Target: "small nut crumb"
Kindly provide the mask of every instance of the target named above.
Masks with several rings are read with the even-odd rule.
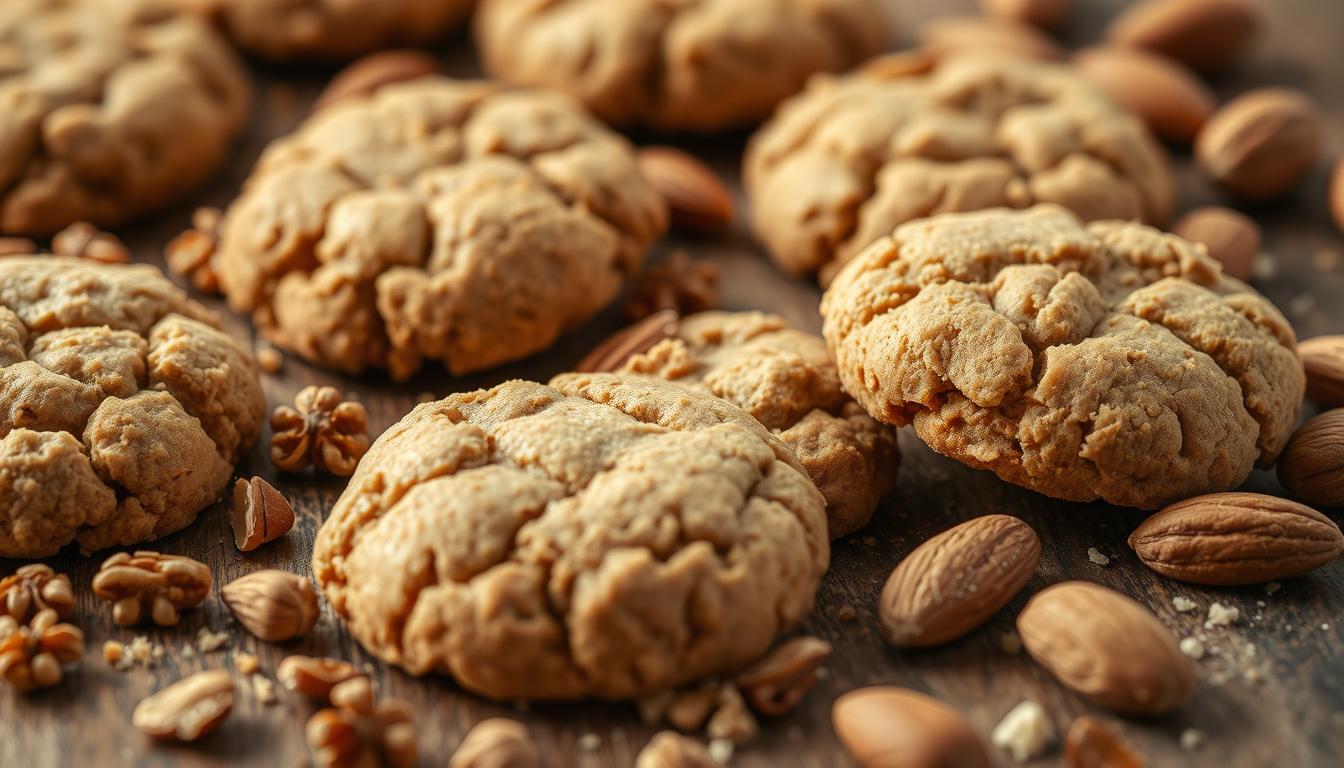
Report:
[[[1206,630],[1216,627],[1228,626],[1235,623],[1239,620],[1240,616],[1239,610],[1235,607],[1225,606],[1219,602],[1215,602],[1210,605],[1205,625]]]
[[[228,633],[223,631],[217,632],[213,631],[208,627],[203,626],[198,630],[196,644],[197,649],[202,653],[211,653],[219,650],[228,642],[229,638]]]
[[[1183,731],[1179,737],[1180,745],[1185,751],[1195,751],[1201,749],[1205,742],[1205,735],[1201,731],[1191,728]]]
[[[1008,751],[1016,762],[1022,763],[1043,753],[1054,740],[1054,727],[1041,706],[1034,701],[1024,700],[1010,710],[992,731],[991,740],[995,747]]]
[[[1017,632],[1012,629],[1001,634],[1000,639],[1000,647],[1007,655],[1018,655],[1022,650],[1022,644],[1021,639]]]
[[[855,608],[851,605],[847,603],[840,606],[837,610],[836,615],[839,620],[844,621],[854,621],[857,617],[857,613]]]
[[[601,739],[596,733],[584,733],[578,740],[578,746],[581,751],[590,752],[600,749],[601,745]]]
[[[1266,595],[1271,596],[1280,590],[1282,586],[1280,582],[1272,581],[1265,585],[1264,591]]]
[[[255,351],[255,357],[260,368],[265,372],[271,374],[277,373],[283,368],[284,358],[282,353],[272,346],[268,345],[262,345]]]
[[[635,762],[635,768],[710,768],[715,762],[705,747],[695,740],[671,731],[664,731],[655,735],[639,753]]]
[[[51,247],[54,255],[59,256],[80,258],[107,264],[125,264],[131,262],[130,254],[124,245],[115,235],[100,230],[89,222],[76,222],[55,234],[52,239]]]
[[[1172,604],[1176,611],[1181,612],[1188,612],[1196,610],[1198,606],[1194,601],[1179,595],[1172,598]]]
[[[1070,768],[1143,768],[1147,762],[1124,739],[1120,733],[1096,718],[1084,715],[1074,719],[1065,738],[1065,757],[1064,764]]]
[[[252,685],[254,696],[258,702],[264,705],[273,705],[277,700],[274,682],[263,675],[257,674],[251,674],[249,678]]]
[[[731,760],[735,750],[735,746],[734,742],[728,739],[711,739],[708,750],[711,758],[717,763],[722,766],[726,766]]]
[[[1095,547],[1089,547],[1087,551],[1087,558],[1093,563],[1102,566],[1107,566],[1111,561],[1110,557],[1102,553]]]
[[[104,661],[110,666],[117,667],[126,656],[126,647],[121,643],[114,640],[109,640],[104,642],[102,649]]]
[[[1331,626],[1327,623],[1321,623],[1320,627],[1322,631],[1329,631],[1330,627]]]
[[[247,675],[255,674],[259,668],[259,660],[255,655],[244,652],[235,652],[234,657],[234,667],[241,673]]]
[[[731,684],[726,684],[720,689],[718,707],[707,723],[706,728],[707,735],[712,739],[726,738],[736,743],[742,743],[754,740],[759,733],[759,725],[736,686]]]
[[[183,646],[182,646],[179,652],[184,659],[191,659],[197,656],[194,646],[189,643]]]
[[[1186,656],[1197,660],[1202,658],[1206,654],[1206,649],[1202,641],[1195,637],[1184,637],[1179,644],[1180,649]]]
[[[278,406],[271,415],[270,424],[274,433],[270,445],[270,458],[278,470],[296,473],[310,465],[334,475],[349,477],[370,446],[367,411],[360,402],[344,400],[339,391],[332,387],[308,386],[296,394],[294,407]]]
[[[127,669],[137,663],[146,666],[151,666],[153,662],[164,655],[162,647],[151,641],[145,636],[141,635],[134,637],[129,647],[129,655],[122,660],[118,669]]]

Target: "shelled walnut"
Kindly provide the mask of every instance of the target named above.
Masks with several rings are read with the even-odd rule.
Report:
[[[415,765],[417,752],[414,726],[409,705],[393,698],[376,703],[371,683],[367,677],[359,676],[345,681],[332,688],[330,696],[333,707],[317,711],[308,722],[304,731],[317,768],[352,768],[379,764],[393,768],[406,768]]]
[[[75,222],[53,236],[51,247],[55,255],[81,258],[108,264],[125,264],[130,262],[130,254],[126,247],[115,235],[100,230],[89,222]]]
[[[318,469],[340,476],[350,476],[370,444],[368,433],[368,415],[363,405],[353,401],[343,401],[341,393],[333,387],[308,386],[295,395],[295,407],[277,406],[271,417],[271,426],[274,432],[270,449],[271,460],[279,470],[292,472],[299,471],[311,464]]]
[[[286,689],[297,692],[311,699],[325,703],[329,702],[331,693],[336,686],[353,678],[366,676],[348,662],[336,659],[311,657],[300,655],[292,655],[285,658],[277,669],[277,678]]]
[[[218,240],[218,229],[223,215],[218,208],[202,207],[195,210],[192,217],[192,229],[186,230],[169,242],[165,250],[165,260],[170,271],[189,280],[193,287],[204,293],[215,294],[219,292],[219,280],[211,265]]]
[[[94,592],[101,599],[114,603],[113,616],[115,624],[126,626],[136,624],[147,616],[160,626],[175,626],[180,619],[179,610],[196,606],[208,595],[213,581],[211,571],[205,564],[187,557],[168,555],[139,550],[133,554],[119,553],[106,560],[92,582]]]
[[[55,686],[63,678],[62,667],[79,661],[83,655],[84,638],[81,630],[70,624],[60,622],[56,611],[50,608],[43,608],[36,613],[30,624],[25,626],[9,615],[0,616],[0,678],[16,689],[22,691]]]
[[[48,565],[33,563],[21,567],[13,574],[0,580],[0,615],[10,616],[20,624],[26,623],[36,614],[45,609],[52,609],[59,619],[65,619],[71,614],[74,604],[74,597],[68,575],[55,573]]]

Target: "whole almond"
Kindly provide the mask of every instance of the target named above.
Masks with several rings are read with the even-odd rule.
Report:
[[[1336,408],[1310,419],[1297,430],[1288,443],[1277,464],[1278,477],[1284,486],[1306,502],[1326,506],[1344,506],[1344,408]]]
[[[437,60],[425,53],[417,50],[384,50],[365,56],[355,61],[336,74],[314,103],[313,110],[319,111],[341,100],[368,96],[387,85],[421,78],[434,74],[438,68]]]
[[[236,546],[240,551],[249,552],[264,544],[285,535],[292,527],[295,519],[292,507],[288,501],[276,488],[260,477],[254,477],[249,480],[239,478],[235,484],[232,499],[231,520]]]
[[[263,570],[246,575],[221,588],[221,597],[243,627],[258,638],[271,642],[279,642],[305,634],[314,626],[319,614],[318,602],[311,585],[306,577],[279,570]]]
[[[1333,219],[1340,230],[1344,232],[1344,158],[1341,158],[1336,164],[1331,177],[1328,202]]]
[[[1344,536],[1337,525],[1319,512],[1296,502],[1261,494],[1234,492],[1203,495],[1174,504],[1149,517],[1129,536],[1129,544],[1147,566],[1166,576],[1191,583],[1221,586],[1255,584],[1303,574],[1336,558],[1344,547]]]
[[[1196,76],[1181,64],[1141,50],[1115,47],[1085,49],[1074,55],[1074,62],[1082,75],[1106,92],[1115,102],[1141,118],[1157,136],[1176,143],[1187,144],[1192,141],[1213,113],[1216,105],[1214,95]]]
[[[1081,716],[1074,720],[1068,731],[1065,743],[1065,765],[1069,768],[1144,768],[1146,762],[1114,730],[1097,719],[1090,716]]]
[[[1195,689],[1195,671],[1190,659],[1181,652],[1174,636],[1147,609],[1126,596],[1090,582],[1072,581],[1053,585],[1032,597],[1017,619],[1017,628],[1026,652],[1066,686],[1105,707],[1124,714],[1156,716],[1179,707],[1188,701]]]
[[[1306,395],[1323,407],[1330,408],[1344,406],[1344,335],[1326,335],[1299,342],[1298,351],[1303,363],[1306,375]]]
[[[1224,207],[1208,206],[1193,210],[1181,218],[1172,228],[1173,233],[1192,242],[1203,244],[1211,257],[1221,264],[1224,273],[1241,280],[1248,280],[1252,274],[1254,261],[1260,251],[1262,240],[1259,227],[1253,220],[1238,212]]]
[[[585,356],[575,367],[576,372],[615,372],[630,358],[648,351],[662,341],[674,336],[679,323],[679,314],[673,310],[661,310],[623,329],[602,342]]]
[[[1062,49],[1050,38],[1032,27],[1004,20],[973,16],[940,17],[923,25],[919,31],[919,42],[928,51],[937,57],[962,52],[988,51],[1046,60],[1062,59]]]
[[[934,698],[912,690],[897,687],[875,686],[851,691],[839,697],[832,706],[832,721],[837,738],[862,768],[927,768],[931,767],[988,768],[991,764],[988,754],[972,726],[958,711]]]
[[[229,673],[221,669],[194,674],[163,689],[143,700],[134,710],[132,721],[137,729],[155,738],[191,742],[215,728],[231,711],[234,698],[234,686]]]
[[[637,162],[642,175],[665,200],[670,212],[672,225],[676,228],[693,232],[714,232],[731,225],[734,215],[734,204],[731,192],[708,167],[692,156],[674,148],[662,146],[650,146],[638,149]]]
[[[1106,33],[1107,39],[1114,44],[1147,49],[1203,72],[1218,71],[1241,55],[1253,40],[1260,26],[1259,14],[1247,0],[1147,0],[1131,6],[1112,21]]]
[[[1258,201],[1277,197],[1291,190],[1310,170],[1319,157],[1322,141],[1322,125],[1317,109],[1307,97],[1296,91],[1279,88],[1266,88],[1249,92],[1228,103],[1208,120],[1195,142],[1195,154],[1201,168],[1231,194],[1245,201]]]
[[[986,14],[1000,19],[1047,29],[1052,29],[1060,25],[1068,14],[1073,0],[981,0],[980,5]]]
[[[994,514],[972,519],[935,536],[920,545],[892,571],[878,600],[882,634],[891,644],[902,647],[928,647],[958,638],[980,625],[1010,601],[1030,579],[1038,563],[1041,547],[1039,539],[1029,525],[1014,517]]]

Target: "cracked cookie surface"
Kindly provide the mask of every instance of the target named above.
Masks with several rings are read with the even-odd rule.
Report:
[[[825,333],[846,389],[877,419],[897,426],[912,422],[919,436],[935,450],[1010,481],[1058,498],[1151,508],[1202,493],[1239,486],[1255,464],[1271,466],[1297,423],[1305,379],[1290,325],[1271,303],[1242,282],[1225,276],[1202,247],[1136,223],[1098,222],[1087,225],[1055,205],[1025,210],[943,215],[906,224],[867,248],[841,271],[822,299]]]
[[[772,120],[752,138],[743,164],[755,231],[779,266],[795,274],[817,274],[824,283],[853,255],[903,222],[936,214],[999,207],[1025,208],[1036,203],[1058,203],[1087,220],[1114,219],[1164,223],[1173,208],[1174,184],[1166,155],[1139,120],[1111,103],[1104,94],[1064,65],[993,55],[965,55],[944,58],[928,71],[911,71],[884,65],[899,59],[879,59],[853,75],[817,79],[805,92],[785,103]]]
[[[98,265],[87,261],[41,256],[0,258],[0,492],[0,557],[47,557],[75,539],[85,551],[149,541],[182,529],[224,491],[239,455],[258,439],[265,407],[256,365],[247,350],[214,326],[214,318],[152,267]]]
[[[643,124],[660,129],[706,131],[753,124],[767,117],[779,102],[801,89],[812,74],[849,68],[881,50],[888,31],[880,2],[871,0],[595,0],[483,0],[476,19],[476,38],[486,70],[496,77],[523,83],[556,87],[580,99],[602,118],[616,125]]]
[[[702,312],[679,319],[674,336],[625,361],[617,373],[657,376],[687,388],[720,397],[747,411],[782,440],[793,452],[827,501],[828,528],[833,539],[865,527],[883,496],[894,484],[900,458],[895,429],[876,422],[842,390],[838,371],[822,338],[791,327],[779,316],[756,312]]]
[[[414,673],[445,672],[473,691],[498,699],[632,698],[738,668],[763,654],[777,634],[793,626],[809,611],[829,557],[824,501],[788,449],[751,416],[721,399],[690,392],[653,378],[566,373],[547,385],[517,381],[419,406],[380,437],[362,462],[316,538],[312,568],[332,607],[367,650]]]
[[[221,37],[193,15],[168,10],[159,0],[6,0],[0,4],[0,188],[0,231],[12,234],[47,235],[79,220],[111,227],[171,203],[198,186],[221,164],[250,110],[250,86],[240,63]]]
[[[372,96],[341,101],[311,117],[296,133],[272,143],[224,217],[214,266],[231,307],[248,313],[273,342],[321,365],[355,374],[370,367],[387,368],[395,379],[409,377],[427,360],[441,362],[453,375],[484,369],[540,351],[605,306],[642,262],[647,246],[665,230],[667,214],[663,201],[639,175],[630,147],[563,95],[433,77],[385,87]]]

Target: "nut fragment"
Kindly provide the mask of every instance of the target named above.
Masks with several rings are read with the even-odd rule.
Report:
[[[368,96],[385,86],[432,75],[438,68],[436,60],[424,52],[410,49],[398,50],[386,50],[367,55],[355,61],[337,73],[316,100],[312,111],[319,111],[339,101]]]
[[[215,294],[219,292],[219,279],[212,266],[212,261],[218,242],[218,232],[223,213],[217,208],[202,207],[194,211],[192,219],[192,229],[186,230],[169,242],[165,249],[165,260],[171,272],[187,279],[194,288],[204,293]]]
[[[300,655],[292,655],[285,658],[276,670],[277,678],[286,689],[293,691],[319,702],[327,702],[334,687],[353,678],[366,676],[349,663],[338,659],[309,657]]]
[[[540,753],[527,728],[523,723],[508,718],[492,718],[480,722],[471,729],[449,761],[449,768],[535,768],[541,764]]]
[[[602,342],[584,357],[575,367],[576,372],[615,372],[630,358],[648,351],[661,342],[675,335],[679,324],[679,314],[672,310],[663,310],[625,328]]]
[[[668,309],[686,315],[718,308],[717,286],[719,274],[718,266],[709,261],[692,259],[684,252],[677,251],[661,263],[649,268],[633,288],[622,308],[626,319],[634,322]]]
[[[1072,4],[1072,0],[981,0],[982,9],[988,15],[1012,22],[1048,29],[1059,26],[1067,15]]]
[[[1146,566],[1168,577],[1192,583],[1223,586],[1254,584],[1300,575],[1336,559],[1344,548],[1344,535],[1333,521],[1315,510],[1295,502],[1261,494],[1235,492],[1201,495],[1164,508],[1141,523],[1129,538],[1129,544]]]
[[[295,407],[281,406],[276,408],[269,421],[274,432],[270,448],[271,461],[279,470],[292,472],[301,470],[309,465],[338,476],[350,476],[369,447],[367,412],[362,404],[354,401],[344,401],[339,391],[332,387],[307,386],[295,396]]]
[[[1231,194],[1245,201],[1261,201],[1279,196],[1289,191],[1310,171],[1320,154],[1323,129],[1316,107],[1306,96],[1296,91],[1280,88],[1267,88],[1249,92],[1231,101],[1211,117],[1195,141],[1195,153],[1201,168]]]
[[[1317,337],[1300,342],[1298,348],[1306,373],[1306,395],[1323,407],[1330,408],[1344,406],[1344,335],[1330,335]]]
[[[819,670],[833,652],[831,644],[819,638],[805,636],[792,639],[780,645],[751,667],[737,676],[736,685],[755,711],[768,716],[781,715],[793,710],[817,682]]]
[[[1142,605],[1116,592],[1088,582],[1072,581],[1053,585],[1034,596],[1019,615],[1016,628],[1029,655],[1066,686],[1102,705],[1127,715],[1158,715],[1184,705],[1195,691],[1195,673],[1192,661],[1181,652],[1174,636]]]
[[[666,721],[675,728],[683,732],[690,733],[700,730],[710,716],[719,700],[719,694],[716,687],[707,683],[703,683],[677,693],[668,704],[664,714]]]
[[[260,477],[254,477],[250,480],[239,478],[234,485],[231,510],[231,522],[237,547],[240,551],[249,552],[286,534],[294,524],[294,512],[289,502],[276,488]]]
[[[1318,415],[1301,426],[1290,440],[1279,460],[1277,470],[1280,481],[1292,492],[1309,503],[1327,506],[1344,506],[1344,408],[1337,408]]]
[[[57,612],[50,608],[42,608],[35,613],[30,624],[22,626],[8,614],[0,616],[0,668],[0,678],[17,690],[26,692],[39,688],[52,687],[60,682],[63,676],[62,667],[79,661],[83,653],[84,640],[82,632],[73,625],[59,622]]]
[[[314,626],[319,614],[317,597],[306,577],[279,570],[262,570],[243,576],[221,588],[221,597],[242,626],[253,635],[268,642],[281,642],[307,633]]]
[[[1174,143],[1187,144],[1192,141],[1213,113],[1216,105],[1214,94],[1195,75],[1176,62],[1139,50],[1115,47],[1085,49],[1075,55],[1074,62],[1082,75],[1102,89],[1116,102],[1141,118],[1155,134]]]
[[[1260,250],[1262,240],[1259,227],[1252,219],[1234,210],[1217,206],[1207,206],[1193,210],[1181,218],[1172,228],[1173,233],[1192,242],[1203,244],[1210,255],[1222,265],[1224,273],[1241,280],[1249,280],[1252,274],[1254,262]]]
[[[134,710],[132,721],[137,729],[155,738],[191,742],[214,729],[230,713],[234,699],[234,685],[229,673],[223,670],[210,670],[191,675],[144,699]]]
[[[1023,700],[1006,714],[991,732],[991,743],[997,748],[1008,751],[1016,763],[1023,763],[1042,754],[1055,738],[1054,726],[1042,707],[1037,702],[1030,700]]]
[[[955,766],[959,768],[988,768],[991,764],[986,750],[969,722],[957,711],[944,703],[922,693],[898,687],[874,686],[851,691],[839,697],[832,707],[832,722],[837,736],[850,755],[864,768],[911,768],[926,766]]]
[[[663,198],[667,204],[674,228],[695,232],[705,233],[717,231],[731,225],[734,215],[734,202],[731,193],[713,172],[696,158],[678,149],[664,146],[652,146],[639,149],[636,157],[639,170],[646,180]]]
[[[651,741],[641,750],[636,759],[635,768],[718,768],[720,764],[713,759],[707,749],[699,742],[671,731],[664,731],[655,735]],[[455,763],[449,768],[457,768]]]
[[[45,609],[51,609],[59,619],[69,618],[74,606],[74,597],[68,575],[55,573],[49,566],[37,562],[19,567],[15,573],[0,580],[0,615],[10,616],[19,624],[26,624],[39,612]]]
[[[392,768],[409,768],[415,765],[417,752],[413,720],[409,705],[399,700],[375,701],[371,684],[366,677],[354,677],[333,687],[330,697],[334,707],[318,711],[308,721],[305,731],[306,738],[313,755],[313,762],[319,768],[361,768],[365,766],[382,765]]]
[[[741,694],[734,684],[726,684],[719,689],[718,706],[706,725],[706,733],[712,739],[726,739],[735,743],[743,743],[753,740],[759,733],[759,725],[747,706]]]
[[[123,626],[133,625],[147,617],[160,626],[175,626],[180,619],[179,610],[196,606],[208,595],[213,581],[210,569],[204,563],[182,556],[165,555],[148,551],[138,551],[133,554],[117,553],[104,562],[92,583],[93,590],[100,599],[114,603],[113,613],[114,623]]]
[[[1260,25],[1259,14],[1247,0],[1147,0],[1130,6],[1113,20],[1107,31],[1107,38],[1115,44],[1147,49],[1203,72],[1213,72],[1223,68],[1243,53],[1255,36]]]
[[[1010,601],[1033,576],[1040,554],[1040,541],[1030,526],[1016,518],[1004,515],[987,515],[967,521],[922,543],[892,571],[878,600],[882,634],[890,643],[902,647],[926,647],[948,642],[976,628]]]
[[[81,258],[109,264],[124,264],[130,262],[130,253],[115,235],[100,230],[89,222],[76,222],[55,234],[52,239],[52,250],[54,255]]]
[[[1090,716],[1081,716],[1074,720],[1067,734],[1065,746],[1065,762],[1068,768],[1144,768],[1145,762],[1119,735],[1100,721]]]
[[[1031,27],[1006,20],[968,16],[938,18],[923,25],[919,31],[919,41],[926,50],[938,57],[964,52],[988,51],[1044,60],[1057,60],[1063,56],[1060,47],[1046,35]]]

